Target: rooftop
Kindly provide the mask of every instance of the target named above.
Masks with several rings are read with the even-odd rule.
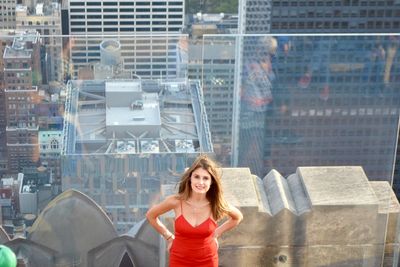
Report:
[[[125,153],[154,152],[190,152],[199,151],[200,146],[205,146],[206,151],[212,149],[207,122],[204,118],[200,90],[198,84],[194,82],[178,81],[170,81],[156,82],[129,80],[114,80],[98,81],[74,81],[69,84],[68,103],[65,129],[68,146],[64,146],[64,154],[82,153],[85,147],[85,153],[92,154],[117,153],[121,151]],[[150,147],[157,147],[156,151]]]
[[[21,32],[17,32],[17,34],[14,38],[14,40],[12,46],[6,46],[3,57],[4,59],[9,58],[30,58],[31,56],[32,47],[31,44],[35,44],[38,42],[39,38],[39,33],[35,32],[37,31],[35,31],[29,30]]]

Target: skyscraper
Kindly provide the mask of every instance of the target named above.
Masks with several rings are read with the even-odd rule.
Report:
[[[39,127],[37,119],[35,115],[35,105],[39,100],[39,90],[38,86],[41,84],[40,59],[40,39],[38,33],[26,31],[16,35],[11,46],[6,46],[4,52],[3,58],[4,70],[4,94],[6,114],[6,132],[7,148],[9,163],[9,170],[13,173],[21,171],[24,166],[35,166],[39,159],[38,133]]]
[[[61,31],[61,9],[59,3],[53,3],[49,4],[39,3],[34,8],[30,8],[27,6],[17,5],[16,10],[16,29],[23,30],[35,30],[40,34],[43,41],[44,48],[46,51],[46,71],[47,71],[45,79],[47,82],[56,81],[61,82],[64,77],[63,73]]]
[[[270,33],[364,33],[393,33],[400,31],[400,2],[397,0],[375,1],[361,0],[336,0],[318,1],[314,0],[298,1],[279,1],[270,0],[264,1],[248,0],[243,2],[239,8],[240,22],[240,28],[242,33],[259,33],[263,34]]]
[[[71,61],[73,65],[72,77],[77,77],[79,68],[87,66],[91,63],[100,61],[99,47],[101,42],[108,38],[115,38],[121,43],[122,55],[124,69],[129,71],[134,75],[142,77],[166,77],[175,78],[176,72],[176,45],[180,39],[180,34],[184,24],[184,1],[155,1],[132,1],[124,0],[111,2],[102,0],[98,2],[71,0],[68,5],[69,31],[71,38]],[[136,39],[131,38],[134,34]]]
[[[220,162],[221,163],[230,167],[232,138],[232,123],[233,101],[233,95],[235,68],[235,38],[231,37],[221,38],[213,36],[209,36],[200,41],[199,40],[190,42],[188,50],[189,57],[188,64],[188,79],[201,80],[203,87],[205,105],[215,152]]]
[[[238,165],[249,165],[261,178],[272,168],[278,169],[284,174],[293,173],[296,166],[319,165],[362,165],[370,179],[391,181],[397,136],[399,62],[398,48],[399,38],[398,34],[375,35],[362,35],[361,32],[397,32],[399,27],[398,15],[400,4],[396,1],[267,1],[262,3],[250,0],[244,2],[240,9],[240,28],[242,33],[256,35],[243,37],[240,43],[242,59],[240,71],[243,75],[241,81],[241,93],[236,93],[242,104],[238,109],[240,115],[235,119],[239,122],[235,132],[238,146],[234,150],[234,159]],[[333,36],[313,36],[309,35],[295,36],[260,36],[255,34],[293,33],[329,33],[338,33]],[[254,103],[251,114],[245,106],[246,101]],[[259,13],[260,5],[267,10],[263,15]],[[341,36],[339,33],[357,33],[349,36]],[[261,115],[258,120],[254,113]]]
[[[0,58],[0,174],[5,174],[8,170],[8,158],[6,146],[7,142],[6,141],[6,112],[5,99],[4,76],[4,61],[2,56]],[[4,54],[5,47],[12,45],[13,37],[11,34],[8,38],[3,37],[0,43],[0,55]],[[0,31],[3,36],[10,34],[5,30]]]

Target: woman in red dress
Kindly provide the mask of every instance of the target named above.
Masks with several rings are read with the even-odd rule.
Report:
[[[154,206],[147,212],[146,216],[150,224],[165,238],[168,243],[167,247],[170,254],[170,267],[190,266],[203,267],[218,267],[218,238],[225,232],[231,229],[239,224],[243,217],[241,212],[236,208],[227,204],[223,196],[221,184],[221,178],[217,168],[215,162],[203,155],[198,157],[189,169],[182,176],[179,186],[178,194],[170,196],[160,203]],[[173,209],[175,213],[175,234],[172,234],[158,218],[161,215]],[[218,226],[217,222],[227,215],[228,218],[225,222]]]

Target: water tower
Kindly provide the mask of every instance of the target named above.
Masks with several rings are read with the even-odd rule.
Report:
[[[121,63],[121,45],[118,41],[114,40],[105,40],[101,42],[100,47],[101,64],[104,65],[113,66],[117,65]]]

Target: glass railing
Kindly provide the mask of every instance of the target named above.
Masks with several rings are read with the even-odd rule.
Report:
[[[391,200],[398,201],[389,193],[391,185],[397,187],[393,177],[397,147],[400,97],[398,60],[399,35],[351,35],[205,35],[197,48],[202,50],[202,79],[203,89],[209,100],[205,99],[214,145],[218,147],[219,141],[229,149],[214,151],[222,158],[231,158],[231,166],[250,168],[252,173],[264,179],[263,183],[271,211],[267,206],[265,219],[251,218],[267,226],[255,224],[250,228],[256,232],[239,258],[232,259],[232,249],[222,248],[228,250],[225,260],[230,263],[240,262],[239,266],[277,266],[284,263],[293,266],[392,266],[397,256],[398,225],[391,212],[383,215],[373,239],[365,240],[354,238],[356,232],[374,228],[368,225],[369,219],[360,217],[363,211],[356,211],[357,202],[363,206],[364,216],[376,208],[368,207],[366,196],[370,193],[356,192],[362,188],[353,179],[347,180],[344,169],[333,175],[335,166],[361,166],[371,183],[375,196],[381,201],[377,211],[380,215],[390,210]],[[321,169],[314,174],[296,168],[300,166],[332,166],[333,169]],[[231,131],[227,134],[218,132],[229,123]],[[265,241],[269,240],[267,245],[251,246]],[[330,189],[338,191],[336,196],[331,195]],[[300,196],[302,190],[306,191],[304,200]],[[230,245],[235,248],[235,241],[231,241]],[[377,189],[384,183],[386,188]],[[271,174],[274,169],[280,173]],[[288,179],[280,179],[279,174]]]
[[[22,266],[163,266],[169,260],[164,243],[144,220],[148,208],[176,189],[180,176],[199,154],[209,154],[222,165],[225,194],[230,202],[240,208],[245,216],[241,226],[221,237],[220,266],[397,266],[399,251],[399,204],[392,188],[400,183],[394,179],[400,108],[400,35],[205,35],[198,40],[186,35],[137,35],[45,36],[26,31],[16,31],[0,35],[2,57],[0,61],[0,129],[1,151],[0,170],[3,175],[0,204],[2,208],[2,243],[12,248]],[[168,214],[164,220],[168,223],[173,214]]]

